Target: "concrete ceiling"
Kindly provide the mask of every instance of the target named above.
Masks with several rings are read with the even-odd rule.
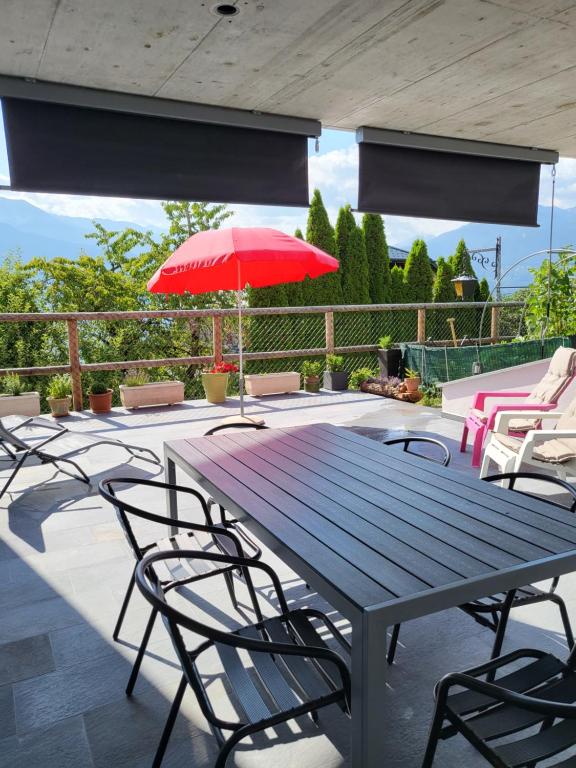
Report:
[[[576,156],[576,0],[249,0],[234,0],[241,12],[229,19],[213,14],[214,0],[0,0],[0,73],[145,95],[319,119],[326,126],[349,129],[364,125],[555,149],[564,155]]]

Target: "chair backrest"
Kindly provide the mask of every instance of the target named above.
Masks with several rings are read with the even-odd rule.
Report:
[[[217,425],[208,430],[204,434],[204,436],[209,436],[217,433],[221,431],[239,429],[255,429],[257,430],[268,429],[267,425],[262,424],[245,422],[240,422],[236,423],[230,423]]]
[[[551,359],[547,372],[541,380],[534,388],[528,397],[525,402],[529,403],[544,404],[556,403],[558,399],[568,386],[576,375],[576,350],[568,347],[560,347],[555,352]]]
[[[0,444],[4,443],[17,450],[28,450],[30,446],[24,441],[18,437],[5,426],[0,418]]]
[[[553,476],[540,474],[533,472],[509,472],[488,476],[482,478],[485,482],[496,483],[504,480],[508,481],[508,488],[523,495],[544,500],[548,503],[572,513],[576,512],[576,487],[566,481]],[[563,491],[571,497],[571,503],[567,506],[545,498],[534,492],[520,489],[515,486],[517,480],[524,479],[546,483]]]

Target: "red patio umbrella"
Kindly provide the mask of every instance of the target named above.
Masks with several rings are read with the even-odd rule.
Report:
[[[304,280],[306,277],[315,278],[338,269],[339,264],[337,260],[318,248],[299,239],[270,228],[232,228],[202,231],[192,236],[177,249],[157,271],[147,284],[150,292],[181,294],[185,292],[200,293],[222,290],[236,290],[238,294],[239,340],[240,416],[244,417],[242,313],[241,291],[248,284],[254,288]]]

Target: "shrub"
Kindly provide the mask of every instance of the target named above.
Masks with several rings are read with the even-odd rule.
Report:
[[[109,387],[104,382],[96,380],[92,383],[88,392],[93,395],[101,395],[106,393],[109,391]]]
[[[386,350],[392,348],[393,344],[392,336],[388,335],[384,335],[386,336],[383,336],[379,339],[378,344],[379,348],[382,349]]]
[[[48,397],[55,399],[64,399],[70,396],[71,392],[71,382],[69,374],[61,374],[53,377],[50,381],[48,387]]]
[[[149,379],[148,375],[146,371],[142,369],[130,369],[126,374],[123,382],[124,386],[130,387],[141,386],[148,383]]]
[[[350,377],[349,386],[350,389],[360,389],[360,385],[365,381],[374,378],[375,372],[371,369],[367,367],[363,367],[353,371]]]
[[[313,361],[307,360],[303,362],[301,370],[302,376],[306,379],[313,377],[317,377],[320,375],[322,368],[322,364],[318,361]]]
[[[331,372],[344,371],[344,357],[339,355],[330,354],[326,356],[326,370]]]
[[[423,397],[420,401],[420,404],[425,406],[438,408],[442,406],[442,393],[440,388],[433,384],[428,386],[422,387]]]
[[[2,387],[5,395],[19,396],[25,392],[25,387],[18,374],[7,374],[2,381]]]

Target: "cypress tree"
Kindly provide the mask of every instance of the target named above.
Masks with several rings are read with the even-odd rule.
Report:
[[[340,209],[336,226],[336,243],[337,257],[340,262],[341,280],[343,304],[359,304],[370,303],[368,266],[362,230],[356,224],[350,205],[348,204]]]
[[[306,241],[333,256],[337,256],[334,232],[332,227],[319,190],[315,189],[313,194],[308,216],[306,234]],[[307,278],[302,285],[302,291],[304,303],[312,306],[336,304],[342,303],[342,291],[340,270],[312,280]]]
[[[456,296],[454,286],[452,282],[453,274],[450,265],[444,258],[440,257],[437,261],[437,269],[434,282],[432,300],[438,303],[456,301]]]
[[[453,277],[464,275],[476,277],[472,264],[471,258],[464,240],[462,238],[458,244],[455,253],[449,258],[448,262],[452,270]]]
[[[406,301],[405,293],[404,272],[403,268],[396,265],[391,269],[390,278],[390,303],[405,303]]]
[[[409,253],[404,270],[405,292],[407,302],[422,303],[430,302],[432,298],[432,292],[434,277],[429,258],[426,245],[422,239],[415,240]]]
[[[390,289],[390,265],[383,221],[379,214],[363,214],[362,223],[369,274],[369,290],[371,302],[375,304],[387,303]]]
[[[478,301],[482,301],[485,302],[489,300],[490,296],[490,289],[489,284],[485,276],[480,281],[478,289]]]
[[[296,237],[302,240],[304,240],[304,237],[300,228],[297,228],[294,233],[294,237]]]

